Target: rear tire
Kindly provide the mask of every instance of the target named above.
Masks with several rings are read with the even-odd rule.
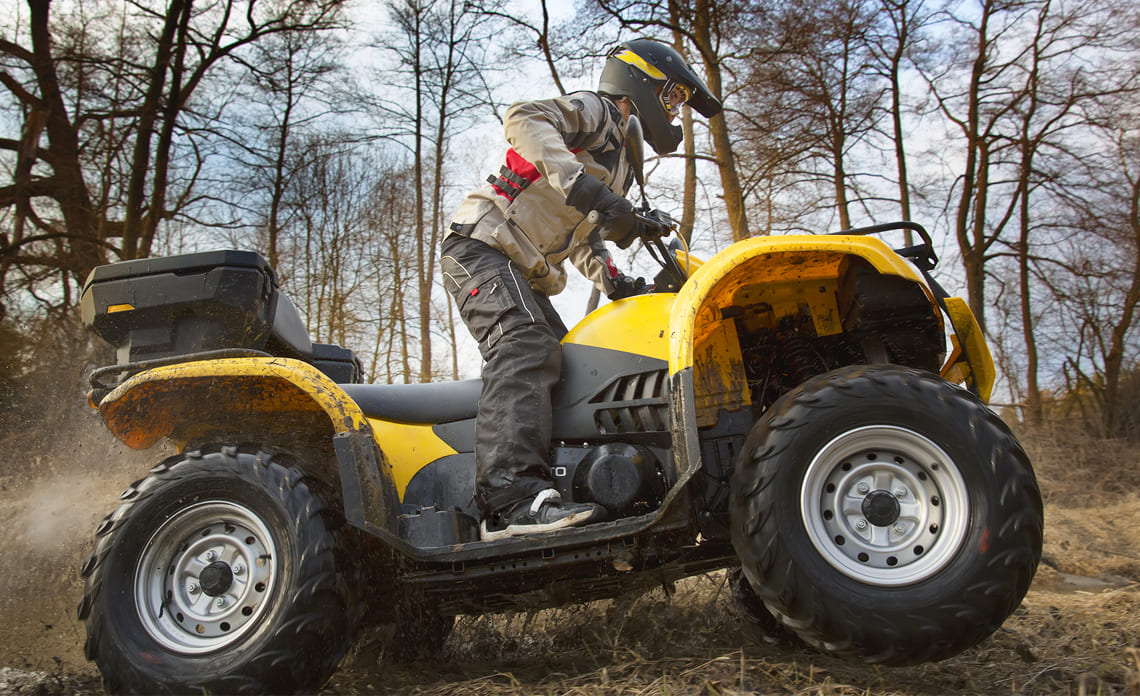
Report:
[[[215,451],[188,453],[168,460],[122,494],[122,505],[98,526],[96,549],[84,565],[85,593],[77,614],[86,622],[86,654],[101,670],[105,688],[112,693],[312,693],[329,678],[350,644],[361,612],[354,561],[346,551],[344,523],[306,483],[300,470],[283,465],[267,454],[226,447]]]
[[[806,642],[834,654],[890,665],[905,665],[948,658],[976,644],[996,630],[1018,605],[1029,587],[1041,554],[1043,520],[1040,493],[1027,457],[1005,425],[975,397],[935,376],[895,365],[846,367],[813,379],[781,398],[752,429],[735,468],[731,509],[732,539],[748,581],[769,610]]]

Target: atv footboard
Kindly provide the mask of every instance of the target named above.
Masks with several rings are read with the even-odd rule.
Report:
[[[464,549],[450,555],[447,563],[421,562],[410,564],[402,580],[446,614],[476,614],[499,611],[533,610],[614,597],[661,587],[670,588],[674,581],[737,564],[730,543],[694,543],[687,522],[656,526],[653,534],[636,533],[644,528],[643,520],[631,519],[562,532],[546,540],[518,540],[509,544],[478,544],[482,549]]]

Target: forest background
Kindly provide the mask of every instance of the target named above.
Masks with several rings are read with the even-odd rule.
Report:
[[[79,324],[77,306],[83,282],[94,266],[113,261],[217,248],[255,249],[273,264],[316,340],[353,347],[372,382],[409,382],[474,376],[478,358],[438,283],[437,252],[443,229],[462,196],[496,170],[504,147],[499,120],[510,101],[594,88],[607,49],[619,40],[649,36],[677,46],[725,103],[725,114],[706,121],[684,113],[685,151],[649,162],[649,199],[681,220],[681,231],[705,257],[749,235],[828,232],[905,218],[929,228],[942,261],[934,276],[967,299],[989,336],[1004,377],[997,400],[1011,405],[1006,417],[1034,423],[1057,413],[1079,419],[1098,437],[1140,438],[1140,8],[1129,0],[580,0],[572,5],[541,0],[389,0],[373,3],[332,0],[27,0],[0,11],[0,418],[6,429],[55,417],[64,404],[79,406],[84,374],[109,355]],[[589,288],[579,279],[556,303],[570,325],[587,307]],[[620,259],[634,275],[647,271],[636,251]]]

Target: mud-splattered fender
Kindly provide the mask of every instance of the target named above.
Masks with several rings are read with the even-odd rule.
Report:
[[[206,442],[251,442],[293,453],[321,452],[327,456],[304,462],[310,473],[334,485],[339,479],[347,520],[380,536],[395,535],[397,508],[391,465],[375,440],[371,426],[359,406],[321,371],[302,361],[284,358],[254,358],[205,360],[158,367],[133,375],[95,404],[112,434],[134,449],[145,449],[168,437],[179,448]]]

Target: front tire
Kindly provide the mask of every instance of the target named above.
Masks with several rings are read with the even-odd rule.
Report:
[[[948,658],[988,637],[1012,613],[1028,589],[1041,554],[1043,518],[1040,494],[1028,459],[1006,426],[972,395],[930,374],[893,365],[847,367],[813,379],[779,399],[752,430],[735,468],[731,509],[732,539],[748,581],[770,611],[808,643],[835,654],[888,665],[906,665]]]
[[[329,678],[351,642],[360,613],[352,558],[345,548],[343,521],[310,489],[299,470],[286,466],[267,454],[230,448],[188,453],[162,463],[124,493],[121,506],[98,526],[96,549],[82,568],[87,587],[78,611],[87,628],[86,655],[98,664],[107,691],[134,693],[312,693]]]

